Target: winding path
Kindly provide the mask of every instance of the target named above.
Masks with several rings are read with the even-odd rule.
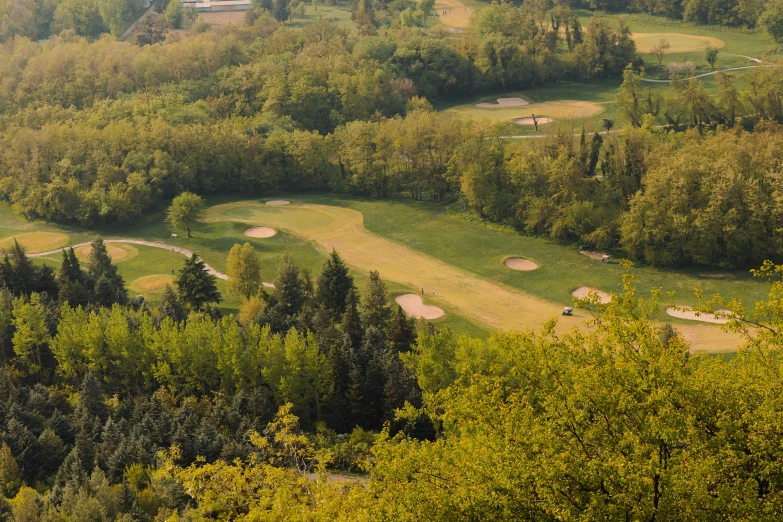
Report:
[[[194,253],[187,249],[164,243],[143,240],[129,239],[103,239],[104,243],[118,243],[133,244],[171,250],[190,258]],[[93,242],[85,242],[63,247],[49,251],[37,253],[27,254],[28,257],[42,257],[58,253],[67,248],[79,248],[91,245]],[[228,280],[228,275],[218,271],[205,262],[205,267],[210,274],[220,279]]]
[[[717,70],[709,72],[694,76],[692,77],[697,79],[717,74],[722,72],[740,70],[762,67],[764,65],[754,65],[752,66],[745,66],[729,68]],[[669,79],[665,80],[642,78],[639,78],[640,81],[655,83],[669,83],[673,80]]]

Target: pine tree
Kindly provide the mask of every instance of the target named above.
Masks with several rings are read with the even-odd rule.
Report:
[[[106,406],[101,384],[92,371],[88,372],[83,379],[80,388],[79,396],[74,413],[75,424],[80,428],[87,430],[92,435],[93,420],[98,419],[99,423],[98,430],[102,430],[102,425],[108,417],[108,410]]]
[[[388,322],[391,316],[391,310],[388,300],[387,290],[377,271],[371,271],[367,287],[362,304],[362,315],[365,325],[385,330]]]
[[[392,319],[388,334],[388,340],[393,350],[398,353],[410,351],[412,345],[416,344],[416,334],[414,321],[406,316],[402,308],[398,306],[397,310],[393,319]]]
[[[341,329],[350,348],[355,352],[361,349],[362,345],[364,331],[362,324],[360,315],[358,311],[358,297],[354,288],[350,288],[346,301],[345,310],[342,317],[341,325]]]
[[[216,277],[207,271],[204,261],[200,260],[195,253],[194,253],[185,263],[176,282],[179,298],[184,305],[194,310],[202,310],[204,306],[210,303],[218,303],[222,300],[216,285]]]
[[[185,312],[183,307],[171,285],[167,284],[162,295],[160,304],[158,310],[161,319],[169,318],[176,322],[180,322],[185,319]]]
[[[81,268],[80,263],[74,252],[73,247],[67,250],[63,250],[63,258],[57,279],[57,283],[59,287],[58,299],[61,304],[67,302],[71,307],[84,306],[88,303],[89,291],[87,283],[87,276]]]
[[[293,257],[286,253],[280,263],[275,280],[275,289],[273,295],[275,299],[275,305],[278,309],[280,315],[288,322],[293,323],[298,315],[306,299],[305,285],[298,267],[295,263]]]
[[[317,289],[316,298],[319,304],[323,305],[331,313],[333,318],[337,319],[344,313],[346,305],[346,299],[351,288],[353,288],[353,279],[348,273],[347,267],[337,252],[334,249],[325,263],[317,282]]]
[[[590,149],[590,153],[588,165],[588,174],[592,176],[596,174],[596,168],[599,158],[601,147],[603,142],[602,138],[598,132],[596,132],[593,137],[591,142]]]
[[[351,373],[352,367],[350,357],[341,343],[334,343],[329,349],[327,358],[330,371],[332,393],[326,405],[326,416],[329,426],[339,433],[347,433],[353,426],[351,415],[349,396],[351,385]]]
[[[112,262],[102,238],[97,238],[92,242],[87,271],[89,279],[92,283],[94,302],[100,306],[109,307],[114,303],[125,304],[127,300],[127,292],[123,278],[118,272],[116,266]]]

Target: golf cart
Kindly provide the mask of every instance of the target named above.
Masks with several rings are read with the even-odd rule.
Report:
[[[567,316],[572,316],[573,312],[573,308],[568,306],[566,308],[565,306],[562,312],[562,315]]]

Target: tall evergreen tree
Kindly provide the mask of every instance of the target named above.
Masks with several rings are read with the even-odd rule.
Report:
[[[171,286],[167,284],[161,298],[161,303],[158,309],[161,319],[170,318],[175,322],[179,322],[185,319],[185,311],[177,295]]]
[[[116,266],[112,262],[102,238],[96,238],[92,243],[88,263],[87,274],[92,285],[94,302],[100,306],[109,307],[114,303],[125,304],[127,300],[127,292],[123,278],[118,272]]]
[[[301,310],[306,300],[305,283],[302,278],[300,270],[294,261],[293,257],[286,253],[281,260],[275,280],[275,288],[273,294],[275,302],[279,314],[292,324]]]
[[[353,288],[353,279],[348,273],[348,268],[334,248],[331,254],[324,264],[320,275],[317,282],[317,289],[316,298],[319,304],[323,305],[331,313],[333,318],[337,319],[344,313],[346,305],[346,299],[351,288]]]
[[[193,310],[201,310],[207,305],[211,303],[218,303],[222,300],[216,285],[216,277],[208,272],[204,262],[194,253],[191,257],[186,260],[184,266],[180,271],[179,276],[176,282],[179,298],[183,304]]]
[[[57,280],[59,291],[58,297],[61,304],[67,302],[73,307],[84,306],[88,303],[89,297],[89,289],[87,281],[87,276],[82,269],[79,261],[75,254],[73,247],[62,252],[63,258]]]
[[[358,298],[357,293],[353,287],[349,290],[346,302],[345,311],[342,317],[341,325],[340,325],[346,341],[350,348],[355,353],[362,348],[362,344],[364,331],[358,309]]]
[[[369,279],[362,303],[362,315],[365,326],[371,326],[384,331],[391,316],[391,309],[388,302],[388,296],[386,287],[377,271],[371,271]]]
[[[388,335],[388,341],[395,352],[408,352],[416,341],[416,334],[414,321],[406,316],[402,308],[398,306],[395,315],[390,324]]]

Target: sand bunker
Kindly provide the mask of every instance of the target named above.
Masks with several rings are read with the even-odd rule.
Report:
[[[249,237],[256,238],[267,238],[272,237],[277,233],[274,229],[267,227],[253,227],[245,230],[244,234]]]
[[[670,46],[668,53],[689,52],[703,52],[708,45],[717,48],[725,47],[725,42],[717,38],[706,36],[700,36],[677,33],[635,33],[632,36],[636,43],[638,53],[650,53],[654,47],[659,45],[661,39],[666,39]]]
[[[112,263],[116,263],[136,257],[139,253],[138,248],[125,244],[120,245],[115,243],[115,244],[104,243],[108,254],[112,261]],[[77,249],[75,252],[80,261],[88,262],[92,248],[91,244]]]
[[[537,269],[538,265],[532,261],[524,258],[518,257],[510,257],[503,262],[509,268],[520,271],[531,271]]]
[[[483,108],[494,108],[515,107],[524,106],[528,104],[529,102],[521,98],[516,97],[512,98],[501,98],[497,99],[497,103],[480,103],[476,104],[476,107]]]
[[[532,117],[524,117],[520,118],[514,119],[514,122],[520,125],[535,125],[534,121]],[[538,125],[550,123],[553,121],[551,118],[544,117],[536,118]]]
[[[602,261],[604,256],[607,255],[605,252],[585,250],[580,250],[579,253],[588,257],[593,260]]]
[[[44,252],[58,248],[67,244],[68,238],[65,234],[48,232],[28,232],[5,238],[0,241],[0,249],[9,249],[13,247],[14,239],[23,247],[28,254],[33,253]]]
[[[441,308],[423,304],[421,296],[414,294],[404,294],[395,298],[396,303],[401,306],[405,313],[410,317],[428,319],[435,319],[443,316],[444,312]]]
[[[718,310],[713,313],[700,313],[687,307],[668,307],[665,312],[669,315],[677,318],[704,322],[722,324],[729,322],[729,318],[727,316],[731,315],[731,310]]]
[[[612,300],[612,296],[609,294],[591,287],[581,287],[573,291],[571,295],[576,298],[584,300],[589,298],[591,293],[597,294],[600,303],[604,304],[608,303]]]
[[[265,203],[265,205],[270,206],[280,206],[289,205],[291,201],[283,200],[270,200]]]
[[[130,288],[141,293],[162,293],[167,285],[174,285],[175,276],[164,274],[157,274],[152,275],[146,276],[133,280],[129,285]]]

